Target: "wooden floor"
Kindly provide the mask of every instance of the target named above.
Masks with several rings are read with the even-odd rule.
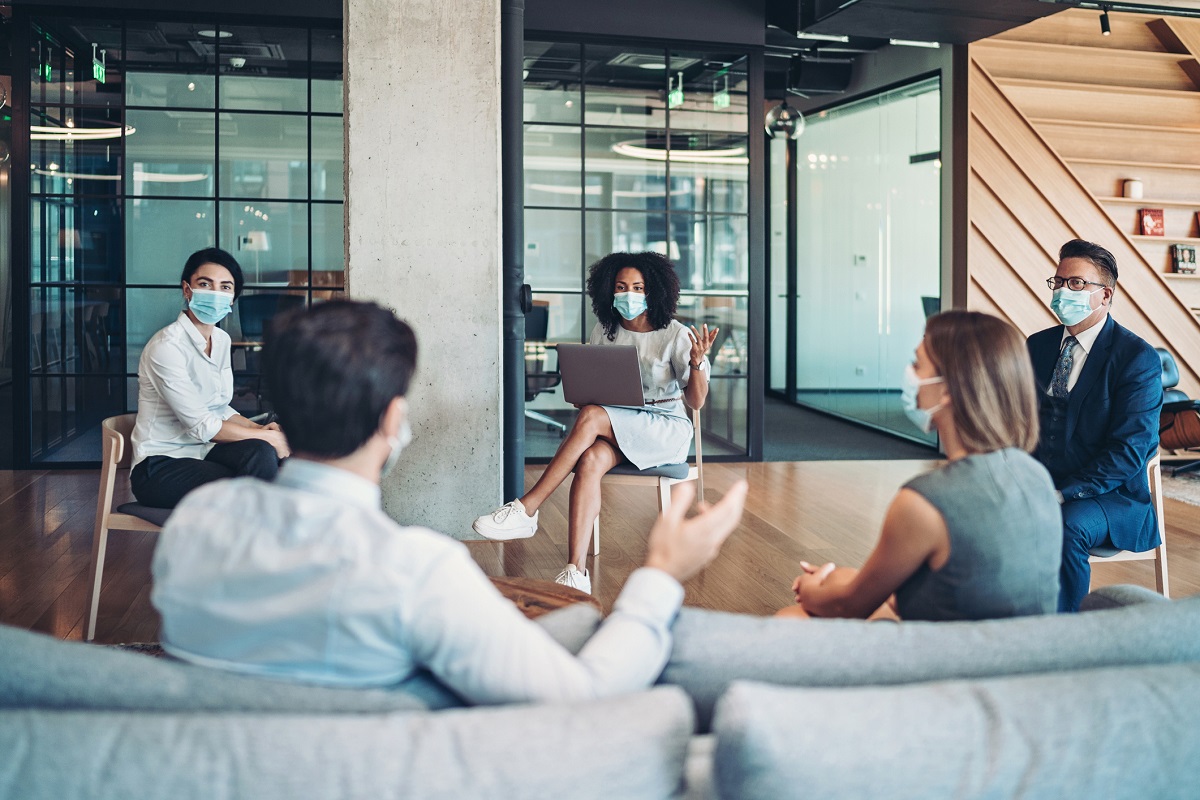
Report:
[[[747,477],[751,487],[742,523],[711,568],[687,584],[687,605],[765,615],[791,601],[789,588],[800,560],[859,566],[873,547],[887,502],[907,479],[929,467],[932,462],[906,461],[706,464],[707,497],[715,500],[736,478]],[[0,471],[0,622],[72,639],[81,639],[98,478],[95,471]],[[104,642],[156,641],[159,620],[149,602],[151,557],[156,535],[114,532],[110,537],[96,640]],[[646,536],[657,512],[654,490],[614,486],[605,490],[605,508],[601,517],[601,554],[591,565],[594,595],[609,609],[626,577],[645,558]],[[470,550],[488,574],[552,579],[566,562],[566,486],[541,511],[541,531],[531,539],[505,543],[471,543]],[[1200,594],[1200,508],[1169,499],[1165,505],[1172,597]],[[1092,584],[1135,583],[1154,588],[1151,561],[1097,566]],[[527,470],[527,484],[541,472],[538,467]],[[118,486],[118,498],[127,497],[127,486]],[[463,509],[469,519],[477,510]]]

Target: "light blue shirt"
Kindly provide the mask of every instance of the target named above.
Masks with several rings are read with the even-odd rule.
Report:
[[[164,650],[186,661],[264,676],[339,686],[385,686],[400,682],[423,666],[466,699],[479,704],[583,699],[639,690],[656,680],[671,650],[670,626],[683,599],[680,583],[658,569],[642,568],[631,575],[607,619],[576,657],[570,654],[501,595],[457,541],[425,528],[400,526],[381,511],[379,486],[344,470],[294,458],[285,462],[274,484],[247,477],[216,482],[190,493],[172,514],[160,536],[154,556],[152,601],[161,615]]]

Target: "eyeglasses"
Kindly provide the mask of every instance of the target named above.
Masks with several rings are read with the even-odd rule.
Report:
[[[1056,276],[1046,279],[1047,286],[1053,290],[1061,289],[1065,284],[1071,291],[1082,291],[1088,285],[1107,286],[1107,284],[1096,282],[1088,281],[1080,277],[1072,277],[1064,279]]]

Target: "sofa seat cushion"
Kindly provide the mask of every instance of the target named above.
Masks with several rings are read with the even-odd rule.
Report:
[[[735,678],[785,685],[816,686],[850,686],[896,684],[1127,665],[1200,661],[1200,600],[1199,596],[1171,602],[1150,602],[1083,613],[1039,616],[977,622],[905,622],[897,624],[851,620],[805,620],[765,618],[684,608],[674,626],[674,649],[660,682],[682,685],[695,699],[702,732],[706,729],[715,700]]]
[[[438,709],[463,705],[460,698],[427,673],[421,673],[393,687],[375,689],[335,688],[255,677],[89,644],[62,641],[47,635],[0,625],[0,708],[43,708],[111,710],[193,711],[372,712],[409,709]],[[578,604],[544,615],[535,621],[570,651],[577,652],[594,630],[600,614],[588,604]]]
[[[682,784],[685,757],[693,720],[690,702],[679,688],[668,687],[586,703],[363,714],[173,713],[19,710],[0,711],[0,798],[128,797],[143,800],[209,800],[213,798],[254,798],[260,800],[371,798],[643,798],[650,800],[672,797]]]
[[[715,779],[722,798],[777,800],[781,797],[926,799],[931,797],[1160,798],[1196,797],[1196,766],[1200,761],[1200,663],[1113,668],[905,686],[843,689],[799,689],[737,682],[720,701],[714,724],[717,737]]]

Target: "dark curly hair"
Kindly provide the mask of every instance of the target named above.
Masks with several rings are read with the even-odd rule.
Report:
[[[655,330],[666,328],[675,317],[680,288],[678,278],[673,265],[665,256],[652,252],[631,253],[619,252],[607,255],[591,266],[587,283],[587,291],[592,300],[593,311],[610,341],[614,339],[619,325],[619,315],[613,307],[616,276],[621,269],[629,267],[639,270],[643,277],[647,306],[647,318]]]

